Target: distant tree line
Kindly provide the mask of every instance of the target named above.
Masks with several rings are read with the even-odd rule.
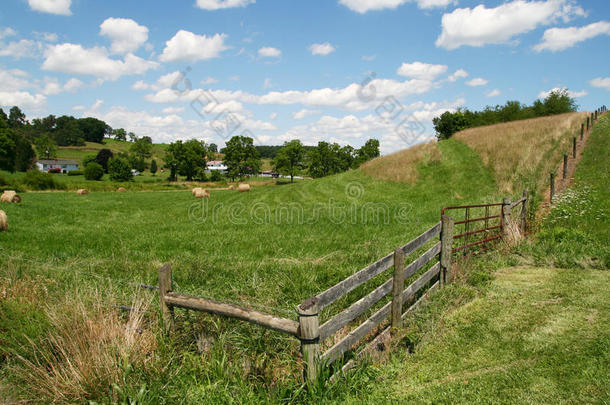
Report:
[[[280,146],[254,146],[252,138],[243,136],[233,136],[220,151],[224,154],[223,163],[228,167],[226,176],[232,180],[258,174],[261,168],[262,150],[265,156],[272,156],[272,168],[280,174],[291,176],[291,182],[296,175],[309,175],[313,177],[323,177],[356,168],[364,162],[379,156],[379,141],[375,139],[369,139],[361,148],[357,149],[349,145],[341,146],[337,143],[319,142],[317,146],[304,146],[299,139],[290,141]],[[195,180],[204,181],[208,180],[205,170],[207,161],[212,159],[217,149],[215,145],[193,139],[185,142],[179,141],[170,144],[166,152],[165,161],[170,173],[169,180],[176,180],[178,175],[185,176],[187,180]],[[219,173],[211,172],[211,181],[217,181],[221,177]]]
[[[439,117],[433,119],[434,128],[435,128],[438,140],[448,139],[455,133],[468,128],[539,117],[577,111],[577,106],[574,99],[569,96],[568,91],[564,89],[551,92],[544,100],[537,99],[531,106],[522,104],[518,101],[507,101],[504,106],[496,105],[495,107],[487,106],[483,111],[471,111],[467,109],[459,109],[454,112],[445,112]]]

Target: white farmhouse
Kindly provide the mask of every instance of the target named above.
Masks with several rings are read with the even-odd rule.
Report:
[[[35,163],[38,170],[43,172],[47,172],[52,169],[60,169],[62,173],[67,173],[74,170],[78,170],[78,162],[71,160],[63,160],[54,159],[50,160],[39,160]]]
[[[224,165],[222,161],[218,160],[213,160],[215,161],[208,161],[206,165],[207,167],[205,171],[210,174],[212,170],[216,170],[220,172],[221,173],[227,173],[228,167]]]

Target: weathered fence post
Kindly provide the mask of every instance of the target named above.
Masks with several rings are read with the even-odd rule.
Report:
[[[403,250],[399,248],[395,248],[394,253],[394,269],[392,293],[391,317],[392,327],[395,328],[399,328],[402,323],[402,308],[403,304],[402,299],[402,295],[405,277],[405,256]]]
[[[169,292],[172,291],[172,272],[170,264],[166,264],[159,269],[158,273],[158,277],[160,301],[163,322],[166,332],[170,332],[174,330],[174,316],[173,307],[166,304],[164,296]]]
[[[502,219],[502,234],[504,238],[508,237],[509,233],[509,226],[511,222],[511,204],[512,202],[510,198],[507,197],[503,199],[502,204],[501,221]]]
[[[581,130],[580,137],[581,141],[582,141],[584,137],[585,126],[584,122],[581,126]]]
[[[299,338],[301,342],[301,350],[305,364],[304,377],[306,381],[315,381],[318,375],[319,361],[319,328],[318,305],[317,298],[311,297],[306,300],[297,307],[297,311],[299,319]]]
[[[575,137],[573,137],[572,150],[573,154],[573,158],[576,158],[577,150],[577,138]]]
[[[590,118],[591,117],[587,116],[587,131],[589,130],[590,126]]]
[[[563,157],[563,179],[566,179],[567,177],[568,159],[568,155],[566,152]]]
[[[555,191],[555,173],[550,173],[550,202],[552,203],[554,197]]]
[[[529,193],[527,189],[525,189],[522,195],[524,199],[522,207],[520,221],[521,219],[520,227],[521,225],[521,231],[524,235],[526,233],[527,225],[527,205],[529,202]]]
[[[452,251],[454,230],[454,219],[444,214],[441,219],[442,224],[440,238],[441,236],[441,243],[440,264],[441,266],[440,281],[441,286],[450,283],[452,278],[451,271]]]

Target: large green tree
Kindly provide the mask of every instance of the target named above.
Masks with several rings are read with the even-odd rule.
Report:
[[[30,142],[18,132],[12,129],[4,128],[0,130],[0,169],[6,170],[11,172],[18,171],[26,171],[31,167],[36,155]]]
[[[44,134],[35,139],[34,144],[38,158],[51,159],[55,159],[57,156],[57,146],[55,143],[48,135]]]
[[[176,173],[185,176],[187,181],[192,181],[194,177],[206,168],[206,157],[208,152],[206,145],[203,141],[199,141],[194,139],[185,142],[177,141],[170,144],[167,149],[165,158],[166,166],[170,168],[170,180],[176,180]]]
[[[105,122],[95,118],[90,117],[86,118],[82,118],[78,120],[78,124],[83,134],[84,140],[88,142],[102,143],[104,137],[108,126]]]
[[[288,142],[285,142],[283,147],[273,161],[273,168],[281,174],[290,175],[291,181],[292,183],[294,177],[304,166],[304,162],[305,154],[303,146],[300,141],[300,140],[296,139]]]
[[[252,138],[243,136],[233,136],[226,144],[224,151],[225,155],[223,161],[228,169],[228,175],[233,179],[247,175],[257,174],[260,169],[260,159],[257,149],[254,147]]]

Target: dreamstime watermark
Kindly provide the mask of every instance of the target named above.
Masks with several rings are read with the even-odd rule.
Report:
[[[323,202],[318,201],[311,204],[305,204],[298,202],[281,202],[277,205],[259,201],[250,203],[246,201],[236,201],[229,204],[221,203],[213,203],[207,197],[188,206],[188,219],[197,224],[209,224],[216,225],[229,223],[235,225],[312,225],[322,221],[328,221],[334,225],[347,224],[361,224],[388,225],[392,222],[402,224],[412,223],[413,219],[410,215],[413,207],[408,203],[400,203],[396,205],[390,205],[383,202],[361,201],[366,191],[360,182],[350,182],[344,188],[345,199],[330,198]]]
[[[394,131],[407,145],[412,145],[429,139],[424,136],[425,132],[425,126],[412,114],[405,114],[406,109],[395,96],[390,95],[383,98],[375,108],[374,110],[378,117],[386,124],[395,124]],[[359,100],[365,103],[370,103],[376,100],[377,96],[377,90],[373,82],[376,77],[376,72],[371,72],[360,84],[357,94]]]
[[[221,107],[222,105],[210,90],[202,89],[198,89],[196,97],[190,102],[191,109],[203,120],[208,122],[208,124],[221,139],[226,140],[233,136],[238,134],[241,136],[252,138],[257,144],[261,144],[253,132],[246,128],[243,128],[243,123],[237,114],[231,111],[226,107]],[[191,80],[186,76],[193,69],[188,65],[172,83],[171,88],[178,96],[188,96],[193,90]],[[239,132],[240,128],[243,131]]]

